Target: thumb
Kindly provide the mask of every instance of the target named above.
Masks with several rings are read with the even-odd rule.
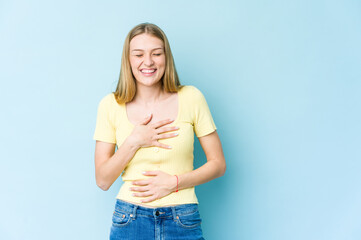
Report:
[[[149,114],[145,117],[141,123],[142,124],[146,124],[150,122],[148,121],[150,121],[152,117],[152,113]]]

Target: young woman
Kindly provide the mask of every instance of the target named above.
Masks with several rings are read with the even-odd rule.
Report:
[[[97,120],[93,138],[96,142],[95,151],[95,172],[97,186],[106,191],[121,174],[124,182],[117,195],[110,233],[110,239],[135,240],[148,239],[204,239],[202,235],[201,219],[194,187],[224,175],[226,166],[221,144],[213,119],[205,98],[199,89],[191,85],[180,85],[169,43],[165,33],[157,26],[150,23],[144,23],[136,26],[129,32],[124,43],[119,81],[115,91],[104,96],[99,102]],[[198,138],[208,161],[197,169],[193,171],[193,156],[194,132]]]

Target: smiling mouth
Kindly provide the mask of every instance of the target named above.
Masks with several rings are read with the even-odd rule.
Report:
[[[143,69],[139,71],[141,72],[143,76],[148,77],[155,75],[156,71],[157,71],[157,69],[153,69],[149,70],[148,70]]]
[[[153,73],[158,69],[143,69],[139,71],[143,72],[141,73]]]

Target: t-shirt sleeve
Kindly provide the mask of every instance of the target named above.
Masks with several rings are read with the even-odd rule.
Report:
[[[194,130],[194,131],[197,137],[201,137],[211,133],[217,129],[216,125],[215,124],[208,105],[206,100],[204,96],[200,90],[194,87],[194,92],[193,94],[195,110],[194,125],[193,124]]]
[[[96,123],[95,129],[93,137],[94,140],[97,140],[110,143],[116,143],[116,139],[115,130],[114,124],[112,120],[111,108],[110,95],[108,95],[102,98],[98,105]]]

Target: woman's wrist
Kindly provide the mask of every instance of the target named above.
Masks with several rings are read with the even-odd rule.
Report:
[[[179,186],[179,176],[178,175],[174,175],[176,178],[176,186],[174,192],[178,192],[179,188],[178,190]]]
[[[174,192],[178,192],[179,190],[179,175],[171,175],[170,188],[170,189],[172,193]]]
[[[140,147],[133,139],[131,135],[129,136],[125,139],[125,142],[132,150],[137,151]]]

